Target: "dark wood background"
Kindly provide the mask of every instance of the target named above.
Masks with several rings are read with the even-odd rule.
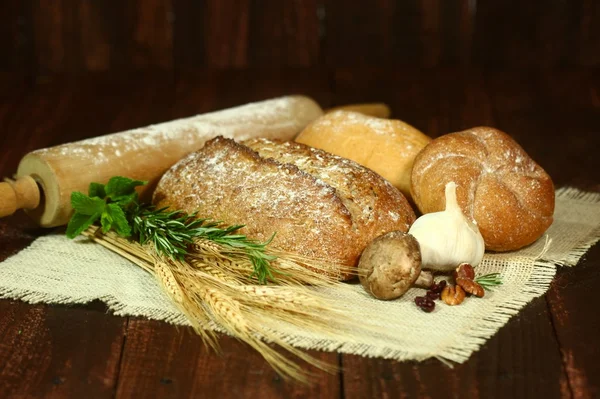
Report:
[[[570,185],[600,193],[600,2],[592,0],[409,0],[405,1],[379,0],[358,2],[335,0],[279,1],[221,0],[0,0],[0,177],[12,175],[24,153],[43,147],[291,93],[308,94],[325,107],[355,102],[383,101],[391,105],[393,115],[434,136],[478,125],[492,125],[509,133],[549,172],[557,186]],[[339,374],[318,373],[315,385],[308,387],[283,382],[251,348],[224,336],[222,356],[207,350],[189,330],[146,319],[114,316],[99,302],[83,306],[31,304],[0,299],[0,398],[135,397],[191,397],[452,398],[592,398],[600,396],[599,296],[600,274],[600,246],[595,246],[574,269],[560,269],[547,294],[532,301],[465,363],[450,369],[435,360],[416,363],[312,352],[316,357],[343,367]],[[0,220],[0,261],[14,254],[48,231],[36,228],[22,213]]]
[[[600,3],[595,0],[384,0],[358,1],[336,0],[108,0],[3,0],[0,4],[0,71],[14,71],[33,77],[43,77],[53,74],[79,74],[88,72],[125,71],[145,69],[178,70],[189,68],[241,68],[395,66],[437,67],[442,66],[466,66],[487,68],[596,66],[600,65]]]

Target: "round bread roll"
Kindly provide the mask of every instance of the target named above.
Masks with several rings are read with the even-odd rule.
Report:
[[[445,207],[444,189],[447,182],[454,181],[457,185],[457,199],[464,213],[476,221],[486,244],[486,249],[496,251],[507,251],[519,249],[537,240],[553,222],[554,202],[554,187],[551,179],[545,171],[529,157],[525,151],[508,135],[496,129],[488,127],[477,127],[465,131],[444,135],[432,141],[416,158],[412,172],[411,186],[413,199],[422,213],[442,211]]]
[[[414,157],[432,140],[415,128],[399,120],[391,120],[372,117],[356,112],[340,110],[325,114],[308,125],[297,137],[294,141],[311,146],[354,161],[376,172],[390,182],[406,196],[410,196],[410,178]]]

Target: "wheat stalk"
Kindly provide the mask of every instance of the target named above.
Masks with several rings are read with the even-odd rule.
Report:
[[[161,283],[164,289],[175,302],[180,303],[183,301],[183,294],[181,289],[172,271],[164,262],[159,260],[154,265],[154,270],[157,278]]]
[[[277,274],[277,285],[257,286],[257,278],[250,277],[253,267],[246,254],[241,251],[207,240],[196,240],[188,249],[188,255],[183,259],[173,259],[158,255],[152,246],[139,244],[110,232],[103,234],[92,226],[84,234],[109,249],[125,257],[155,276],[163,289],[187,318],[196,332],[201,336],[206,344],[218,350],[215,328],[220,329],[245,342],[258,351],[273,368],[284,377],[306,382],[310,375],[295,362],[280,353],[266,342],[272,343],[307,363],[328,371],[334,371],[336,368],[315,359],[286,341],[276,328],[282,323],[322,334],[340,340],[352,340],[352,333],[344,332],[344,326],[356,327],[352,319],[351,311],[310,287],[314,286],[343,288],[335,278],[334,268],[320,261],[278,251],[270,250],[269,254],[279,257],[272,263],[283,272]]]
[[[355,268],[339,264],[334,264],[321,260],[309,258],[295,254],[267,247],[264,254],[276,258],[271,262],[274,269],[278,271],[276,278],[277,284],[297,286],[301,285],[322,286],[338,285],[341,275],[352,275],[356,273]],[[206,239],[195,239],[188,255],[188,259],[197,259],[216,268],[221,268],[229,276],[235,275],[249,284],[256,284],[257,280],[251,277],[253,266],[245,251],[238,248],[227,247]]]
[[[334,370],[331,366],[318,361],[307,355],[302,351],[283,341],[277,334],[265,327],[264,319],[275,316],[271,313],[265,312],[264,303],[250,296],[235,283],[234,287],[207,273],[199,273],[190,269],[185,262],[175,261],[170,261],[169,264],[174,267],[174,273],[179,274],[191,285],[187,287],[192,294],[182,305],[187,308],[203,308],[213,321],[221,328],[231,335],[245,342],[258,351],[273,368],[284,377],[306,382],[309,374],[295,363],[264,342],[265,341],[274,343],[296,356],[316,366],[329,371]],[[192,279],[182,276],[191,273]]]

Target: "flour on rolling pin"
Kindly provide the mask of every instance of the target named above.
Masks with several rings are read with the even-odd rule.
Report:
[[[90,182],[106,183],[112,176],[119,175],[151,182],[144,190],[150,191],[164,172],[182,157],[201,148],[206,141],[219,135],[240,141],[256,137],[264,137],[290,140],[307,125],[323,113],[319,105],[309,98],[301,96],[288,96],[164,123],[34,151],[26,155],[21,161],[17,173],[18,177],[32,176],[44,192],[40,204],[34,209],[29,209],[28,213],[42,226],[49,227],[66,224],[71,214],[70,197],[72,191],[86,192]],[[24,208],[18,204],[16,208]]]

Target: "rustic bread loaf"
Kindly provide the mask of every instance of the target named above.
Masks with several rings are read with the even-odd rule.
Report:
[[[552,223],[554,208],[554,187],[551,179],[543,169],[531,159],[525,151],[508,135],[496,129],[487,127],[478,127],[464,131],[445,135],[434,140],[424,148],[415,159],[411,179],[412,197],[422,213],[441,211],[445,208],[444,189],[447,182],[454,181],[457,185],[457,199],[464,213],[476,221],[486,244],[486,249],[497,251],[507,251],[521,248],[537,240]]]
[[[272,245],[283,250],[345,266],[355,266],[362,251],[371,240],[382,234],[397,230],[406,232],[416,216],[401,193],[377,174],[353,162],[301,144],[276,142],[265,139],[248,141],[245,145],[219,137],[207,142],[203,148],[178,162],[161,179],[155,192],[153,202],[160,207],[167,206],[189,212],[199,211],[200,216],[246,226],[240,231],[254,239],[265,241],[276,232]]]

